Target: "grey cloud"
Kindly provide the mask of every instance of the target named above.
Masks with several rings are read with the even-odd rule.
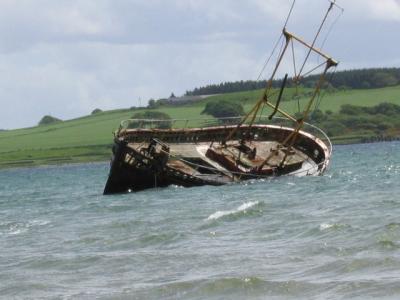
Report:
[[[149,98],[167,96],[173,90],[177,95],[197,86],[231,80],[255,79],[264,59],[270,51],[278,36],[290,5],[291,0],[251,0],[247,1],[229,0],[213,1],[207,0],[59,0],[2,0],[0,4],[0,100],[0,128],[8,128],[33,125],[45,114],[53,114],[61,118],[71,118],[86,114],[96,107],[107,109],[138,105],[137,99],[141,96],[143,105]],[[399,45],[397,27],[396,8],[400,2],[395,0],[343,0],[338,2],[347,9],[323,48],[342,61],[342,68],[362,67],[399,64],[397,49]],[[329,2],[317,0],[299,0],[288,29],[310,39]],[[17,112],[20,119],[9,117]]]

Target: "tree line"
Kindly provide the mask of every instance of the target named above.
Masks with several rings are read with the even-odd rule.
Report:
[[[342,105],[339,112],[315,110],[311,114],[308,122],[315,124],[327,133],[331,137],[346,136],[358,134],[369,138],[382,137],[391,139],[400,136],[400,121],[398,117],[400,114],[400,106],[392,103],[384,103],[369,107],[357,106],[349,104]],[[241,104],[223,100],[221,101],[211,101],[206,104],[201,114],[205,114],[210,115],[219,120],[221,124],[230,123],[229,117],[239,117],[244,115],[244,110]],[[146,126],[158,126],[158,128],[171,128],[172,125],[171,118],[168,114],[158,111],[146,111],[134,114],[128,128],[146,128]],[[136,119],[154,119],[161,120],[157,123],[148,122],[146,123]],[[298,118],[303,117],[299,112]]]
[[[393,86],[400,84],[400,68],[373,68],[369,69],[364,69],[341,71],[334,73],[329,73],[328,76],[329,86],[338,89],[369,89]],[[257,81],[249,80],[245,81],[241,81],[231,82],[225,82],[218,84],[212,84],[202,87],[196,88],[191,91],[186,91],[185,95],[190,96],[207,95],[238,92],[265,88],[267,82],[265,80],[261,81]],[[320,75],[312,75],[302,79],[300,84],[304,87],[314,87]],[[281,79],[272,81],[273,87],[280,87],[282,83]],[[288,87],[293,87],[295,84],[292,78],[289,78],[286,85]]]
[[[363,133],[372,136],[398,136],[400,131],[400,121],[398,117],[400,113],[400,106],[392,103],[381,103],[377,105],[369,107],[357,106],[348,104],[342,105],[340,111],[336,113],[329,111],[323,112],[319,110],[314,111],[311,116],[310,122],[315,124],[325,131],[330,137],[356,133]]]

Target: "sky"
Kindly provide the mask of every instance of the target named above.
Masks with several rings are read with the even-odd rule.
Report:
[[[8,129],[35,126],[44,115],[51,115],[64,120],[90,114],[96,107],[105,110],[143,105],[151,98],[156,99],[169,96],[173,91],[175,95],[182,95],[187,90],[213,83],[242,80],[255,80],[280,34],[293,0],[58,0],[0,0],[0,129]],[[400,67],[400,0],[338,0],[337,4],[345,9],[339,20],[339,9],[335,10],[328,21],[323,37],[329,32],[329,39],[323,45],[324,50],[341,62],[338,70],[372,67]],[[329,0],[297,0],[287,29],[310,41],[329,4]]]

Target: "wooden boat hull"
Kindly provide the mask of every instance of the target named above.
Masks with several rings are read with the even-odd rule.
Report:
[[[131,129],[120,131],[116,137],[114,142],[110,173],[103,194],[122,193],[172,185],[187,187],[207,185],[220,185],[237,182],[244,180],[278,176],[291,174],[296,175],[319,175],[323,173],[329,164],[331,152],[330,144],[309,133],[301,131],[293,147],[302,158],[312,167],[308,169],[304,167],[305,162],[295,162],[281,167],[265,168],[256,172],[252,167],[236,169],[225,162],[218,161],[215,157],[208,157],[207,150],[213,142],[222,140],[236,125],[229,126],[218,126],[203,128],[179,129]],[[239,128],[232,140],[248,139],[253,141],[251,145],[256,145],[258,151],[269,152],[275,143],[282,143],[294,129],[282,126],[258,124],[249,128],[245,125]],[[160,140],[162,144],[171,149],[167,156],[162,150],[158,156],[147,151],[154,139]]]

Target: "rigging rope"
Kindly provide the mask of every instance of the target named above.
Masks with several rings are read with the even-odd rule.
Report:
[[[315,106],[315,110],[317,110],[319,107],[322,101],[322,100],[325,96],[327,92],[327,88],[326,88],[323,93],[320,94]],[[330,78],[325,82],[331,83],[336,73],[337,68],[335,67],[333,71],[330,76]]]
[[[336,25],[339,20],[343,14],[344,13],[344,9],[341,8],[341,11],[335,19],[330,26],[324,39],[321,45],[320,49],[322,50],[327,40],[333,29]]]
[[[311,45],[311,47],[308,51],[307,55],[299,72],[299,76],[300,76],[308,60],[312,50],[314,47],[319,35],[320,34],[325,23],[331,10],[332,10],[334,3],[332,1],[328,9],[320,26],[317,32]]]
[[[278,54],[278,57],[280,57],[282,53],[284,46],[285,42],[286,41],[282,40],[281,45],[281,47]],[[265,105],[265,101],[264,101],[261,108],[259,120],[260,120],[263,114],[264,109],[266,104]],[[278,93],[279,92],[274,92],[276,93],[265,95],[270,97],[274,96],[273,95]],[[283,34],[280,36],[283,37]],[[275,48],[274,51],[276,50]]]
[[[336,17],[329,27],[329,28],[326,34],[320,47],[321,52],[322,51],[333,29],[336,25],[339,20],[343,14],[344,13],[344,9],[336,4],[336,1],[327,0],[329,1],[335,5],[340,11],[340,12]]]
[[[259,81],[262,76],[262,75],[270,61],[272,57],[280,43],[283,36],[283,34],[281,34],[274,47],[270,55],[264,64],[263,67],[260,72],[256,80],[257,81]]]
[[[307,76],[316,70],[320,68],[325,65],[326,65],[326,61],[323,62],[309,71],[302,76],[305,77]]]
[[[265,70],[271,59],[275,51],[279,44],[279,43],[283,36],[283,34],[281,34],[275,45],[271,54],[264,64],[262,69],[261,70],[261,71],[257,78],[257,81],[261,78],[262,74]],[[290,11],[289,12],[285,21],[283,28],[286,28],[287,25],[293,10],[296,2],[296,0],[293,0]]]
[[[291,7],[291,8],[287,17],[283,28],[286,28],[287,25],[293,10],[296,2],[296,0],[293,0]]]
[[[333,6],[335,6],[341,11],[335,19],[331,24],[325,36],[321,45],[320,50],[322,51],[323,48],[331,32],[342,15],[344,11],[343,8],[336,4],[336,0],[327,0],[331,3],[326,14],[318,31],[312,44],[312,48],[313,47],[318,38],[319,35],[322,30],[323,26],[326,21],[330,11],[332,10]],[[322,93],[318,93],[318,98],[316,102],[314,110],[311,113],[310,118],[312,118],[313,114],[319,107],[322,100],[326,94],[327,90]],[[319,65],[311,70],[301,77],[305,77],[319,68],[323,66],[326,62],[319,64],[320,57],[319,55],[317,60]],[[295,78],[299,79],[302,72],[311,52],[311,48],[307,55],[300,71],[298,75],[296,75],[296,70],[294,75],[299,77]],[[336,70],[336,66],[335,69],[330,78],[330,79],[326,81],[330,83]],[[300,112],[300,102],[298,97],[298,112]],[[299,81],[296,80],[296,94],[297,90]],[[294,61],[294,51],[292,48],[293,56]]]
[[[327,92],[328,92],[326,87],[322,93],[319,93],[318,98],[315,105],[313,110],[310,115],[310,119],[312,119],[314,114],[314,112],[318,110],[323,98],[325,97]],[[335,67],[333,71],[330,75],[330,78],[325,82],[331,83],[336,73],[337,69],[337,67]]]

